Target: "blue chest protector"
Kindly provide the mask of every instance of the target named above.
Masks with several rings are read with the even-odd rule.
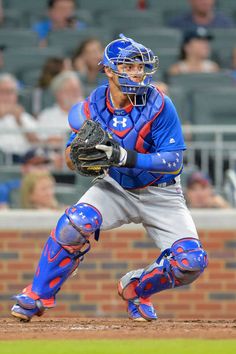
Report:
[[[91,116],[94,121],[98,121],[104,129],[110,132],[115,140],[123,147],[130,150],[135,150],[142,153],[155,152],[155,147],[151,138],[150,137],[151,122],[157,117],[162,110],[164,105],[164,97],[155,89],[149,91],[147,103],[144,107],[135,107],[131,106],[127,109],[114,109],[110,104],[108,95],[109,93],[106,86],[102,86],[95,90],[90,97],[89,107]],[[162,177],[161,174],[153,173],[135,168],[120,168],[112,167],[109,171],[110,176],[116,180],[122,187],[129,189],[142,187],[151,184]]]
[[[99,87],[93,91],[88,100],[84,102],[77,112],[73,115],[71,120],[69,116],[69,122],[73,130],[78,130],[81,125],[77,116],[84,116],[100,123],[104,130],[108,131],[119,144],[126,149],[130,150],[134,150],[142,154],[158,152],[157,148],[151,134],[152,125],[161,113],[164,107],[164,98],[162,94],[153,87],[149,89],[147,97],[147,102],[145,106],[129,106],[124,109],[114,109],[109,99],[109,90],[107,85]],[[174,178],[170,175],[165,175],[136,168],[129,168],[113,167],[109,169],[109,175],[117,181],[122,187],[127,189],[140,188],[150,185],[157,182],[162,183]]]

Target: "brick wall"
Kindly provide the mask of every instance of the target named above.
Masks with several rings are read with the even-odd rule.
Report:
[[[129,270],[145,266],[155,260],[159,252],[153,243],[140,228],[136,230],[122,229],[102,233],[99,243],[92,241],[92,249],[79,268],[79,273],[73,278],[69,279],[58,296],[57,307],[46,314],[46,316],[113,316],[120,317],[125,316],[125,304],[116,293],[117,282],[120,277]],[[209,255],[210,261],[209,267],[201,277],[192,285],[163,292],[153,296],[153,301],[157,308],[160,316],[164,318],[235,318],[236,306],[236,231],[230,230],[200,230],[200,236],[203,244]],[[31,281],[43,245],[48,235],[48,231],[28,231],[24,230],[14,231],[0,229],[0,311],[3,316],[8,315],[12,302],[8,299]]]

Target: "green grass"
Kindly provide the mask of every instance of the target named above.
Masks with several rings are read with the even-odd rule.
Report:
[[[166,340],[162,339],[144,340],[93,340],[91,337],[91,340],[38,340],[10,341],[0,341],[0,350],[1,354],[54,354],[104,354],[137,354],[141,353],[148,354],[206,354],[236,354],[236,340],[208,340],[174,339]]]

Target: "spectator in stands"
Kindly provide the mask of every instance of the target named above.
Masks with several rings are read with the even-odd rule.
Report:
[[[21,165],[20,169],[22,176],[24,176],[31,172],[40,171],[48,171],[54,168],[54,163],[52,158],[50,154],[45,149],[39,148],[28,150],[21,160]],[[19,190],[21,185],[21,179],[12,179],[7,181],[0,183],[0,209],[5,209],[10,207],[11,205],[10,197],[13,190]]]
[[[37,116],[42,110],[44,105],[44,101],[45,97],[50,97],[50,93],[48,90],[50,86],[52,79],[56,76],[63,71],[67,70],[71,70],[71,63],[70,59],[66,58],[50,57],[45,62],[42,69],[41,74],[39,78],[38,83],[36,88],[34,88],[32,98],[32,111],[35,116]]]
[[[55,194],[55,181],[53,177],[49,172],[41,171],[33,171],[24,176],[22,181],[20,193],[21,197],[21,207],[25,209],[59,209],[60,207],[56,199]]]
[[[52,81],[50,87],[53,94],[55,98],[56,102],[52,107],[46,108],[39,114],[38,119],[38,128],[45,132],[41,133],[40,138],[55,147],[61,147],[61,145],[64,141],[66,130],[67,128],[69,131],[68,120],[68,113],[72,105],[82,100],[83,100],[83,89],[79,79],[76,73],[72,71],[64,71],[55,77]]]
[[[83,42],[75,52],[72,61],[73,69],[78,72],[80,78],[82,82],[85,86],[87,85],[92,86],[92,85],[96,86],[101,83],[102,79],[104,82],[104,77],[100,73],[100,69],[99,65],[98,65],[102,58],[103,50],[103,46],[100,40],[96,38],[89,38]]]
[[[215,0],[188,0],[190,7],[190,11],[189,11],[173,18],[169,22],[169,26],[184,30],[195,28],[201,26],[208,28],[227,28],[234,27],[233,20],[220,12],[215,10]]]
[[[193,172],[187,180],[187,184],[185,194],[187,204],[191,208],[230,208],[229,203],[221,196],[215,193],[212,185],[208,177],[203,174],[204,173],[198,172]]]
[[[181,46],[180,55],[180,61],[172,65],[168,71],[168,74],[173,75],[192,73],[210,73],[219,71],[219,67],[218,64],[209,59],[211,49],[209,41],[213,38],[203,26],[198,28],[184,33],[183,41]]]
[[[83,22],[77,20],[75,14],[75,0],[48,0],[48,19],[42,21],[37,23],[33,26],[33,30],[38,33],[39,41],[39,45],[42,47],[47,46],[47,38],[50,32],[54,31],[67,29],[69,28],[76,29],[80,30],[86,28],[86,24]]]
[[[0,74],[0,149],[6,154],[12,156],[14,162],[18,162],[23,154],[33,145],[31,144],[39,141],[35,133],[36,123],[34,119],[30,114],[26,113],[23,107],[18,102],[18,85],[15,77],[8,73]],[[24,132],[20,129],[26,130]]]
[[[41,74],[39,78],[38,84],[38,88],[39,87],[43,89],[47,89],[50,85],[53,78],[63,71],[72,69],[71,68],[70,61],[67,60],[69,59],[55,57],[51,57],[46,60],[43,66]]]

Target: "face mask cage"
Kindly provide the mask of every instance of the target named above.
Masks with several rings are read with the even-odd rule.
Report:
[[[114,58],[110,58],[110,61],[114,63],[116,65],[115,66],[113,70],[118,76],[122,77],[123,75],[118,70],[118,65],[122,65],[139,64],[143,64],[144,66],[144,71],[143,76],[147,76],[152,75],[156,72],[158,67],[159,61],[157,56],[154,56],[151,50],[140,45],[136,45],[132,44],[126,48],[121,50],[118,56]]]
[[[159,62],[158,57],[153,55],[153,52],[149,49],[131,40],[130,45],[124,48],[120,48],[119,54],[115,57],[109,56],[110,67],[113,71],[118,77],[119,82],[121,90],[123,93],[127,94],[132,104],[136,106],[142,106],[146,104],[146,96],[147,92],[152,80],[152,75],[157,71]],[[131,73],[127,73],[125,69],[127,65],[131,65],[134,64],[143,64],[143,71]],[[132,80],[132,76],[139,77],[140,75],[140,79],[138,82]],[[122,72],[122,65],[124,66],[124,70]]]

